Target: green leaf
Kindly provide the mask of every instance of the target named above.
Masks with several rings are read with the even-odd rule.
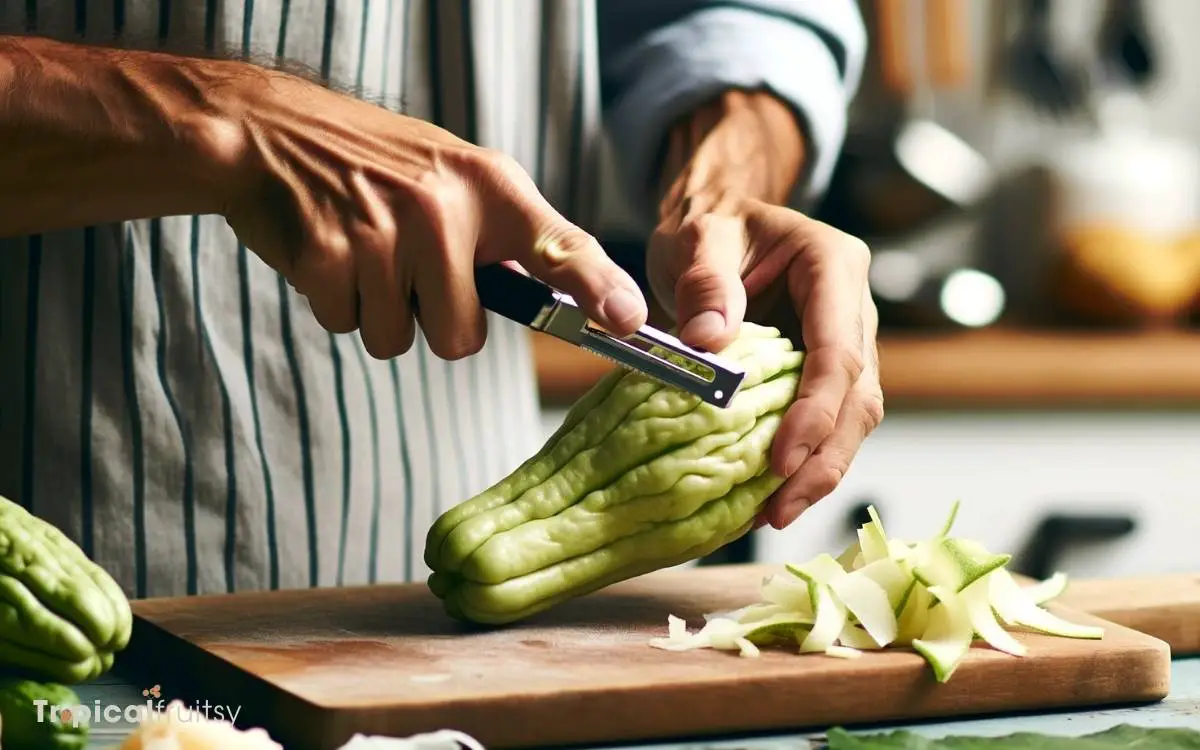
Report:
[[[1140,750],[1200,750],[1200,732],[1188,729],[1146,728],[1123,724],[1101,732],[1080,737],[1071,737],[1022,732],[1000,737],[983,737],[951,736],[939,739],[928,738],[906,731],[899,731],[870,735],[853,735],[841,728],[834,728],[827,733],[828,750],[1112,750],[1136,748]]]

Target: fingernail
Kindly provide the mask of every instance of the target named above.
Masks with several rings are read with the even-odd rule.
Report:
[[[810,453],[810,449],[806,446],[799,446],[790,454],[785,462],[785,476],[789,477],[796,472],[807,459]]]
[[[617,288],[606,299],[603,305],[603,312],[610,322],[622,327],[641,318],[644,311],[644,305],[641,299],[627,289]]]
[[[718,336],[723,332],[726,322],[725,317],[719,312],[710,310],[701,313],[687,322],[681,331],[680,338],[688,341],[707,342]]]

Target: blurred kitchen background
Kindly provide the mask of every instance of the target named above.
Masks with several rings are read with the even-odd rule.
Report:
[[[1111,576],[1200,569],[1200,194],[1200,1],[1181,0],[861,0],[873,47],[834,184],[816,215],[867,240],[873,248],[872,288],[881,311],[880,349],[888,418],[867,442],[840,488],[785,531],[760,530],[710,560],[794,560],[849,543],[868,503],[875,503],[891,533],[912,538],[932,533],[956,498],[963,502],[956,531],[1015,555],[1016,568],[1031,575]],[[566,407],[610,367],[606,362],[537,336],[546,436],[562,421]],[[631,213],[611,186],[606,199],[606,246],[620,258],[641,240]]]

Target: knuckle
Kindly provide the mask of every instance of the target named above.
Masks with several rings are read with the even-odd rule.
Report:
[[[346,233],[341,231],[318,231],[313,234],[311,241],[303,252],[301,252],[293,268],[299,285],[307,289],[325,285],[328,279],[338,277],[349,271],[348,267],[353,261],[351,251],[351,242]]]
[[[360,273],[383,273],[385,269],[393,268],[398,241],[398,237],[394,231],[384,227],[370,227],[360,233],[355,244],[356,261],[360,264]]]
[[[378,252],[393,253],[399,239],[399,229],[394,215],[391,211],[383,213],[372,227],[373,242],[368,244]]]
[[[811,495],[808,499],[814,502],[834,492],[841,483],[848,470],[848,464],[843,458],[839,457],[830,460],[822,465],[820,469],[815,473],[811,485]]]
[[[428,223],[435,236],[444,236],[454,221],[459,220],[466,214],[471,198],[468,184],[447,170],[436,169],[423,172],[412,191],[412,198],[418,210]]]
[[[847,346],[839,349],[836,356],[835,360],[840,368],[846,373],[851,383],[856,383],[862,375],[865,369],[865,358],[863,352],[858,348]]]
[[[340,310],[336,313],[324,312],[314,308],[313,312],[319,324],[330,333],[339,334],[349,334],[358,329],[358,323],[355,316]]]
[[[861,402],[860,407],[863,417],[864,425],[868,434],[880,426],[885,417],[885,409],[884,398],[881,392],[877,392],[864,397]]]
[[[822,439],[832,433],[836,427],[838,414],[836,409],[829,407],[817,407],[810,416],[810,423],[812,431]]]
[[[598,241],[590,234],[572,224],[565,222],[545,230],[539,235],[536,251],[547,272],[555,274],[571,268],[580,262],[603,253]]]
[[[477,354],[484,346],[484,337],[481,332],[471,331],[457,331],[451,335],[432,338],[429,342],[430,349],[440,358],[449,361],[455,361]]]
[[[364,349],[374,359],[383,361],[398,356],[403,353],[400,342],[393,337],[368,335],[364,332],[361,337]]]
[[[843,236],[841,252],[848,262],[857,270],[865,271],[869,267],[871,260],[871,251],[869,245],[863,240],[848,234]]]
[[[484,157],[498,176],[507,180],[523,183],[527,182],[530,178],[527,172],[517,159],[505,152],[494,149],[487,149]]]
[[[475,148],[463,154],[463,170],[473,178],[492,185],[505,186],[515,186],[526,190],[532,183],[532,179],[518,160],[501,150],[490,148]]]
[[[710,229],[714,219],[713,215],[703,213],[687,217],[680,225],[676,233],[679,240],[687,246],[695,246],[701,244]]]
[[[721,293],[723,286],[721,275],[712,267],[703,263],[695,263],[688,266],[679,276],[677,280],[677,289],[684,291],[691,295],[707,297]]]

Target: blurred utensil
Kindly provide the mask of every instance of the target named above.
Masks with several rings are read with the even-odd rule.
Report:
[[[907,26],[912,17],[910,0],[877,0],[870,6],[874,20],[873,46],[878,56],[878,74],[884,95],[881,110],[866,120],[870,127],[850,130],[828,192],[817,214],[822,219],[858,236],[885,237],[908,234],[948,214],[974,207],[990,189],[994,176],[989,163],[974,147],[935,120],[934,87],[963,86],[971,76],[966,46],[964,0],[943,2],[924,17],[926,34],[930,37],[930,51],[921,61],[929,70],[918,86]]]
[[[875,0],[875,10],[877,29],[877,37],[876,42],[879,52],[881,78],[885,88],[889,93],[903,101],[912,95],[914,89],[912,73],[912,63],[906,26],[909,6],[907,0]]]
[[[964,87],[970,78],[967,43],[968,28],[963,0],[926,0],[924,26],[926,49],[924,77],[912,96],[911,114],[898,131],[895,146],[896,158],[908,174],[954,205],[963,208],[977,204],[992,187],[992,171],[988,162],[973,146],[935,120],[935,91]],[[905,0],[879,0],[882,4],[895,6],[906,15],[908,4]]]
[[[971,74],[968,38],[970,28],[964,0],[925,0],[926,10],[925,40],[928,58],[927,67],[930,82],[938,89],[960,89],[969,83]]]
[[[1114,80],[1128,82],[1139,88],[1145,88],[1154,78],[1157,71],[1157,56],[1146,19],[1145,10],[1141,0],[1109,0],[1098,32],[1098,50],[1101,63],[1106,73]]]
[[[1087,93],[1087,73],[1072,60],[1059,52],[1055,43],[1052,26],[1052,8],[1050,0],[1027,0],[1018,31],[1008,51],[1007,78],[1012,88],[1025,97],[1035,109],[1057,117],[1062,117],[1084,106]],[[997,0],[1004,3],[1012,0]]]
[[[881,326],[887,328],[907,327],[934,328],[982,328],[990,326],[1001,318],[1006,308],[1005,288],[992,275],[963,263],[936,263],[924,257],[919,251],[898,247],[885,247],[874,250],[869,275],[871,292],[879,307]]]

